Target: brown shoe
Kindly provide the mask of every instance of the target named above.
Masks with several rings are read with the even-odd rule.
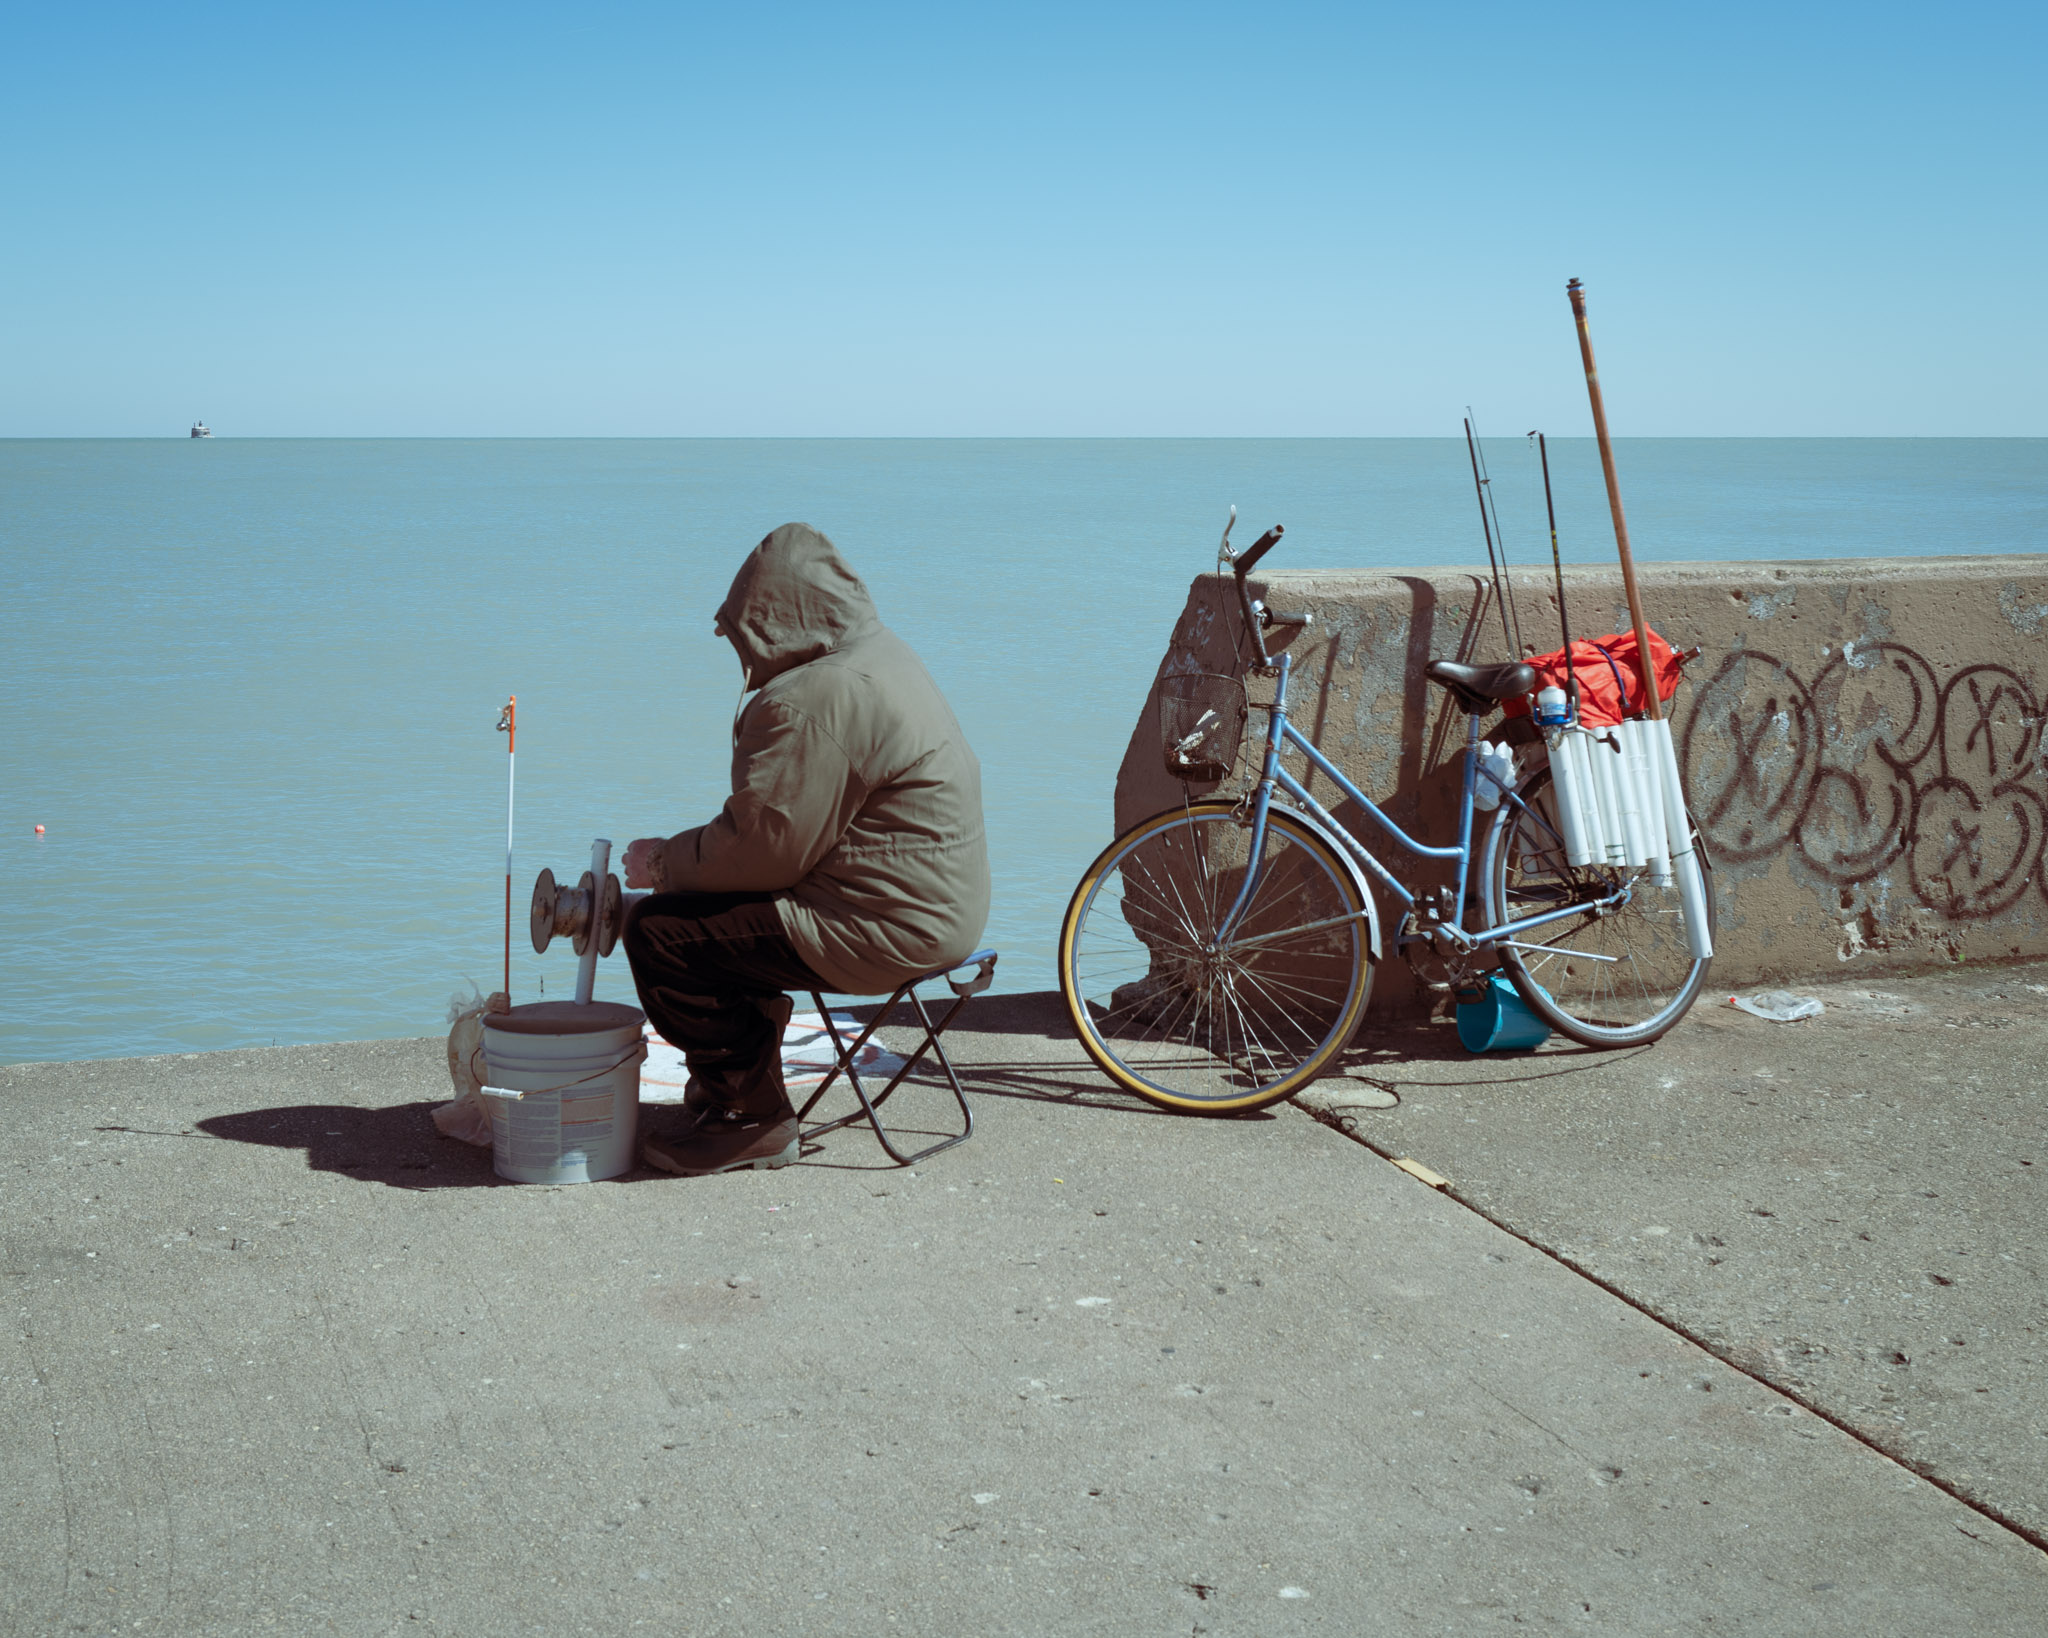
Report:
[[[693,1076],[687,1080],[684,1097],[680,1104],[642,1104],[640,1110],[640,1131],[643,1138],[659,1137],[673,1144],[691,1136],[707,1119],[716,1120],[721,1112],[699,1080]]]
[[[681,1176],[700,1176],[745,1169],[772,1169],[787,1165],[799,1158],[800,1126],[793,1114],[779,1120],[713,1115],[675,1138],[651,1136],[642,1144],[641,1159],[649,1166]]]

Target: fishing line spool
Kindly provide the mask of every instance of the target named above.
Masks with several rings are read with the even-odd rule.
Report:
[[[542,869],[535,883],[530,908],[530,934],[535,952],[543,954],[554,937],[569,937],[580,956],[593,936],[597,937],[599,956],[609,956],[615,947],[620,928],[623,894],[618,876],[607,873],[596,918],[590,913],[597,893],[593,873],[586,870],[575,888],[559,885],[551,870]]]
[[[615,951],[629,909],[646,894],[623,892],[619,877],[608,870],[611,840],[599,837],[592,845],[591,865],[573,888],[560,885],[550,869],[542,869],[535,882],[529,908],[529,934],[535,954],[544,954],[554,938],[569,937],[579,958],[575,999],[578,1005],[590,1004],[597,960]]]

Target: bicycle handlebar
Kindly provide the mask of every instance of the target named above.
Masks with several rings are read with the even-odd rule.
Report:
[[[1275,525],[1260,538],[1234,565],[1234,571],[1240,579],[1265,555],[1276,545],[1284,533],[1284,525]]]

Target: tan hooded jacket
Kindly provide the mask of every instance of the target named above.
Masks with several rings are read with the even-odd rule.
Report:
[[[660,856],[660,883],[665,890],[771,891],[784,928],[802,958],[841,993],[874,994],[973,952],[985,926],[991,896],[978,762],[951,710],[914,651],[880,622],[866,587],[825,536],[805,524],[787,524],[769,534],[745,560],[717,614],[755,694],[736,723],[731,796],[715,820],[670,838]]]

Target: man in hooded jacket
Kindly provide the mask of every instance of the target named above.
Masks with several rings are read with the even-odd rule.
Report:
[[[982,935],[991,896],[978,763],[950,709],[914,651],[881,622],[866,587],[825,535],[802,523],[776,528],[747,556],[717,614],[717,629],[736,649],[751,698],[736,720],[730,796],[716,819],[676,835],[631,842],[623,859],[627,886],[654,890],[637,907],[622,937],[642,1004],[660,1035],[683,1050],[692,1076],[681,1131],[645,1140],[646,1163],[682,1175],[787,1165],[798,1153],[798,1123],[782,1082],[781,1044],[792,988],[850,994],[886,993],[911,976],[965,959]]]

